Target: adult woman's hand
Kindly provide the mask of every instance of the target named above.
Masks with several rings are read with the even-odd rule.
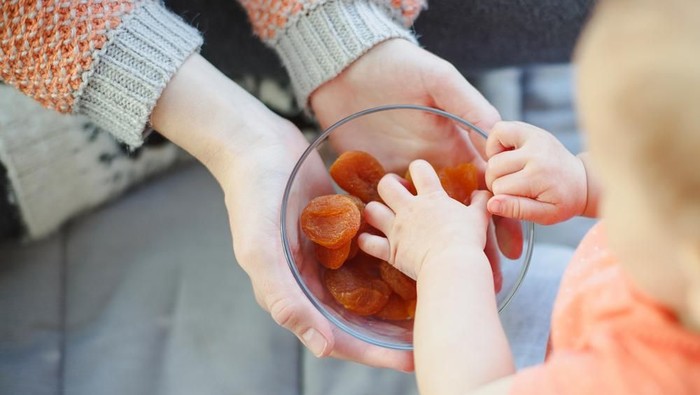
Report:
[[[317,356],[330,356],[351,360],[370,365],[405,370],[413,370],[411,353],[388,350],[366,344],[339,331],[317,311],[298,287],[285,260],[280,239],[280,211],[283,193],[291,170],[308,144],[302,134],[289,122],[275,115],[262,104],[219,72],[199,55],[193,55],[181,68],[162,94],[152,116],[152,122],[156,129],[204,163],[224,190],[236,258],[251,280],[257,301],[277,323],[291,331]],[[306,188],[297,192],[292,199],[306,199],[322,192],[331,190],[331,181],[320,157],[314,156],[304,175]]]
[[[310,105],[323,128],[338,120],[355,112],[380,105],[393,104],[416,104],[438,108],[459,116],[488,131],[501,119],[499,113],[450,63],[406,40],[392,39],[377,45],[353,63],[338,76],[322,85],[310,95]],[[466,162],[475,162],[482,175],[482,188],[486,187],[483,178],[485,167],[484,154],[485,140],[474,133],[469,133],[470,139],[450,121],[445,118],[424,113],[403,111],[399,112],[386,112],[379,115],[353,121],[354,133],[341,133],[331,143],[340,151],[370,147],[372,151],[389,171],[403,171],[412,159],[422,158],[437,166]],[[499,248],[507,257],[516,258],[522,253],[522,232],[518,221],[494,217]],[[439,150],[434,150],[436,140],[443,143]],[[492,253],[490,259],[497,259]]]

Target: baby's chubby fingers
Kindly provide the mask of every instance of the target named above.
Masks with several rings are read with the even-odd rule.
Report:
[[[544,225],[552,224],[556,222],[558,209],[554,204],[542,202],[526,197],[506,195],[496,195],[489,200],[487,206],[490,213],[494,215],[533,222]]]
[[[534,127],[525,123],[519,122],[510,122],[502,121],[495,124],[491,130],[487,139],[485,151],[488,159],[502,152],[517,149],[523,146],[533,132]]]
[[[370,255],[384,261],[390,261],[390,244],[387,238],[385,237],[374,235],[367,233],[362,233],[358,238],[358,245],[361,250]]]
[[[383,204],[378,202],[370,202],[365,206],[364,213],[364,218],[368,224],[385,234],[389,234],[395,219],[395,213],[390,208]]]
[[[409,202],[413,196],[404,184],[404,182],[398,175],[389,173],[385,175],[378,183],[377,189],[380,196],[389,208],[393,210]]]
[[[503,177],[511,175],[522,171],[531,159],[532,154],[532,150],[525,147],[527,143],[536,133],[536,128],[524,123],[516,122],[498,122],[490,133],[487,141],[486,150],[488,159],[485,174],[485,180],[487,188],[495,194],[501,193],[494,190],[494,182]]]
[[[414,160],[409,166],[409,171],[414,185],[418,194],[424,194],[442,191],[444,191],[439,178],[436,172],[428,162],[424,160]]]
[[[485,175],[486,187],[494,193],[495,193],[493,185],[495,181],[503,177],[517,173],[523,170],[528,162],[528,157],[521,151],[515,150],[502,152],[493,156],[488,160]]]

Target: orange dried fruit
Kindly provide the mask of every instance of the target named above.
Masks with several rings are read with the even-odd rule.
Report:
[[[346,264],[336,270],[326,270],[323,276],[323,280],[326,287],[335,300],[345,308],[354,313],[363,316],[371,315],[380,311],[386,304],[391,294],[391,290],[387,284],[380,279],[370,275],[360,266]]]
[[[300,220],[302,230],[310,240],[325,247],[335,249],[339,248],[344,244],[350,242],[357,232],[359,228],[361,220],[361,215],[359,210],[353,200],[343,195],[324,195],[312,199],[307,205],[302,212]]]
[[[330,167],[329,171],[332,178],[340,187],[350,194],[356,196],[366,203],[372,201],[381,201],[377,189],[377,185],[380,180],[386,173],[383,167],[375,157],[363,151],[349,151],[340,155]]]
[[[465,204],[469,204],[472,192],[478,188],[478,171],[475,165],[471,163],[465,163],[450,167],[444,167],[438,170],[437,173],[443,187],[449,196],[456,200]]]
[[[374,316],[381,319],[398,321],[401,320],[408,320],[414,318],[416,307],[416,299],[406,300],[397,294],[392,292],[385,306],[378,312],[374,314]]]
[[[412,279],[388,263],[383,261],[379,265],[379,270],[380,276],[389,286],[394,292],[406,300],[415,299],[417,295],[416,286],[416,282]]]
[[[341,247],[333,249],[317,244],[315,244],[315,252],[317,260],[325,267],[331,269],[336,269],[342,266],[350,254],[351,250],[352,241],[342,244]]]
[[[364,217],[364,213],[365,203],[361,201],[358,197],[351,195],[345,195],[349,198],[352,199],[360,211],[361,216],[360,221],[360,226],[357,232],[353,238],[351,242],[350,250],[347,259],[351,259],[355,257],[359,251],[358,238],[360,234],[364,232],[368,232],[372,227],[365,221]]]

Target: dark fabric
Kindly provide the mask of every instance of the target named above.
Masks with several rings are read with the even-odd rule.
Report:
[[[420,15],[415,25],[415,29],[419,36],[419,40],[427,49],[449,61],[462,71],[516,65],[569,62],[576,40],[593,4],[593,0],[434,0],[428,2],[429,8]]]
[[[425,48],[449,61],[464,73],[487,68],[516,65],[568,62],[577,37],[593,4],[593,0],[429,0],[429,8],[420,15],[415,25],[415,29],[421,43]],[[287,81],[287,76],[274,52],[259,41],[253,34],[244,11],[234,0],[167,0],[166,5],[204,32],[205,42],[202,52],[205,57],[226,74],[234,78],[251,75]]]
[[[274,78],[278,80],[288,81],[288,77],[279,59],[273,50],[264,45],[252,32],[252,28],[242,7],[234,0],[165,0],[166,6],[183,17],[188,22],[199,29],[204,35],[204,43],[201,54],[225,74],[232,78],[239,78],[244,75],[252,75],[262,77]]]
[[[11,198],[9,180],[7,176],[7,171],[5,166],[0,161],[0,240],[19,237],[22,231],[22,227],[18,208]]]

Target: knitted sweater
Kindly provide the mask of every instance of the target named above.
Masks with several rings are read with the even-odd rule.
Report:
[[[165,85],[187,57],[201,46],[202,40],[198,32],[153,0],[3,0],[0,13],[0,79],[16,87],[45,106],[66,113],[85,114],[96,124],[131,146],[139,146],[142,142],[142,133],[152,110]],[[256,33],[277,50],[292,77],[297,97],[302,107],[313,89],[338,74],[345,67],[375,44],[392,37],[413,38],[403,25],[410,25],[422,7],[421,0],[242,0]]]
[[[0,8],[0,79],[47,107],[69,114],[82,114],[100,129],[107,131],[133,149],[142,145],[149,116],[164,88],[183,62],[203,44],[200,33],[154,0],[2,0]],[[7,87],[0,86],[0,238],[22,236],[32,239],[43,237],[77,214],[109,201],[140,181],[166,168],[183,156],[170,144],[127,152],[90,125],[83,126],[79,117],[60,117],[50,112],[38,111],[32,102],[16,95]],[[304,106],[311,91],[334,76],[375,44],[393,37],[413,38],[405,25],[411,24],[422,5],[419,0],[242,0],[256,34],[279,53],[292,78],[299,103]]]

